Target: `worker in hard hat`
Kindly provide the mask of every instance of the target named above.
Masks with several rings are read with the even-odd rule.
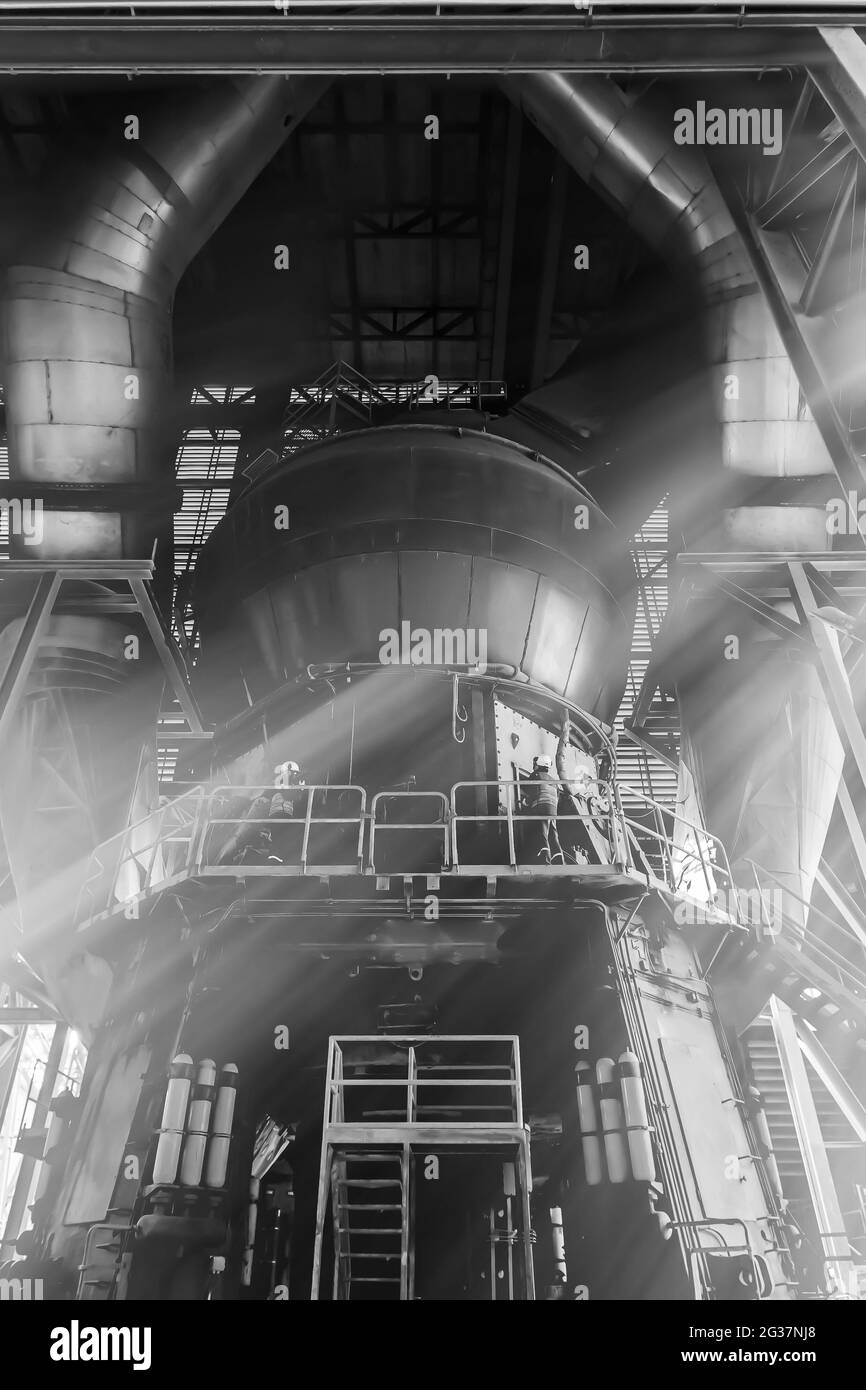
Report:
[[[563,720],[556,756],[556,766],[561,789],[558,803],[559,829],[566,862],[577,864],[609,862],[611,856],[605,829],[607,807],[597,781],[586,768],[576,769],[569,778],[566,763],[566,751],[570,744],[571,725],[567,713]]]
[[[287,848],[279,831],[275,831],[278,821],[294,817],[296,794],[292,794],[292,788],[302,785],[298,763],[286,762],[275,766],[273,776],[273,789],[258,787],[236,830],[219,854],[218,863],[252,864],[279,863],[285,862],[283,851]]]
[[[274,766],[274,792],[270,799],[268,814],[270,838],[271,843],[268,861],[274,863],[296,862],[300,857],[300,843],[297,836],[280,827],[279,822],[302,819],[306,812],[306,788],[298,762],[288,760]]]
[[[564,863],[563,851],[558,836],[556,823],[559,783],[552,771],[552,760],[549,755],[543,754],[534,758],[530,781],[523,802],[523,809],[533,817],[540,817],[530,822],[529,839],[534,852],[533,858],[543,863]]]

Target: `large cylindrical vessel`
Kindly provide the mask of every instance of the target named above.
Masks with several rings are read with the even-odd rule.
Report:
[[[407,634],[430,633],[432,665],[498,668],[527,683],[611,723],[618,707],[627,668],[634,600],[633,571],[622,539],[590,497],[561,468],[529,450],[484,432],[425,425],[402,425],[342,435],[277,466],[239,499],[202,549],[191,594],[201,633],[200,690],[212,716],[226,717],[302,676],[309,665],[392,665],[391,633],[402,644]]]

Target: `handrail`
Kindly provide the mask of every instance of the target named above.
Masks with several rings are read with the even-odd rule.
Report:
[[[364,1090],[399,1089],[405,1093],[405,1119],[388,1121],[392,1124],[424,1124],[418,1117],[419,1088],[431,1088],[441,1090],[490,1088],[508,1092],[509,1099],[501,1105],[490,1106],[481,1102],[455,1100],[449,1108],[455,1110],[495,1110],[509,1113],[508,1121],[484,1120],[492,1127],[507,1125],[509,1129],[523,1124],[519,1040],[513,1035],[333,1035],[329,1041],[326,1083],[326,1122],[330,1125],[353,1123],[345,1118],[345,1088]],[[491,1078],[480,1075],[429,1077],[422,1074],[432,1068],[423,1059],[424,1049],[447,1047],[457,1043],[463,1056],[475,1046],[497,1045],[508,1050],[508,1060],[492,1065],[488,1062],[476,1064],[478,1073],[500,1070],[508,1074],[500,1078]],[[396,1077],[346,1075],[346,1068],[376,1066],[368,1057],[351,1058],[351,1046],[370,1044],[388,1049],[399,1042],[406,1047],[393,1046],[396,1055],[381,1066],[400,1067],[402,1074]],[[441,1119],[436,1122],[444,1127],[468,1123],[464,1118],[451,1121]],[[458,1065],[464,1073],[476,1071],[472,1063]],[[443,1070],[457,1070],[458,1064],[443,1062]]]
[[[617,816],[621,816],[621,809],[618,804],[615,785],[591,778],[588,784],[602,789],[602,795],[608,798],[608,809],[584,814],[539,813],[515,811],[511,797],[504,797],[504,809],[496,813],[460,813],[457,808],[457,795],[462,790],[484,788],[497,788],[555,787],[558,795],[559,779],[504,779],[496,779],[460,781],[452,786],[450,800],[450,816],[452,832],[451,860],[454,866],[459,867],[458,826],[463,823],[477,824],[482,822],[505,823],[507,827],[509,859],[510,867],[517,867],[518,862],[514,832],[515,817],[521,825],[535,821],[554,820],[558,822],[596,823],[600,821],[613,824]]]
[[[733,876],[725,847],[722,841],[709,830],[684,816],[673,807],[664,805],[643,791],[623,782],[617,782],[617,789],[620,794],[624,792],[636,799],[645,803],[661,816],[667,815],[677,824],[681,825],[693,833],[697,844],[708,843],[716,849],[716,855],[721,855],[721,861],[710,854],[710,861],[714,870],[720,869],[733,883]],[[697,855],[683,847],[674,845],[677,852],[683,855],[689,854],[704,862],[704,855]]]
[[[181,869],[194,876],[229,862],[212,856],[212,833],[217,826],[260,828],[294,824],[301,838],[299,858],[290,858],[294,871],[308,871],[311,831],[319,826],[358,827],[353,855],[340,863],[357,863],[358,871],[376,874],[377,843],[381,835],[393,832],[442,835],[442,872],[460,869],[459,839],[462,826],[492,824],[506,827],[508,865],[515,870],[523,864],[514,827],[549,820],[590,826],[598,861],[622,872],[636,873],[661,890],[714,904],[723,885],[734,905],[728,915],[745,920],[725,846],[713,833],[632,785],[588,777],[578,796],[586,810],[545,812],[531,806],[519,810],[515,794],[533,788],[561,789],[570,779],[517,777],[466,780],[453,784],[449,794],[436,790],[386,790],[374,793],[368,809],[366,788],[358,784],[318,784],[285,789],[270,784],[196,786],[103,843],[91,853],[90,871],[79,894],[78,917],[82,903],[102,898],[104,906],[138,896]],[[304,799],[303,813],[292,817],[241,814],[216,814],[221,799],[247,799],[242,812],[278,793]],[[460,795],[481,789],[496,789],[499,807],[494,812],[461,811]],[[402,803],[434,804],[434,819],[386,820],[382,809]],[[352,797],[351,814],[323,814],[331,808],[316,801],[329,796]],[[167,869],[160,848],[174,844],[187,846],[181,862]],[[124,873],[135,874],[135,891],[118,896],[118,885]],[[703,889],[697,892],[685,880],[693,866]],[[823,944],[824,958],[833,966],[834,947]],[[231,838],[217,852],[224,855],[233,843]],[[365,857],[365,826],[369,821],[369,842]],[[623,792],[629,799],[629,813],[623,808]]]
[[[372,798],[370,811],[369,864],[371,871],[375,872],[375,844],[377,832],[443,830],[443,868],[450,868],[448,824],[450,815],[448,799],[444,793],[437,791],[424,790],[411,792],[393,791],[377,792]],[[378,822],[377,817],[378,804],[384,801],[410,799],[434,799],[441,808],[440,820],[417,823],[393,822]]]
[[[782,880],[772,871],[750,859],[745,861],[750,865],[757,884],[763,893],[763,888],[758,877],[759,874],[775,883],[790,897],[797,901],[808,910],[809,914],[818,916],[826,923],[844,937],[847,942],[862,949],[862,944],[858,936],[836,919],[806,899]],[[829,943],[821,943],[832,950],[836,948],[829,947]]]
[[[188,852],[179,868],[187,872],[192,867],[192,849],[200,819],[204,788],[198,787],[171,801],[167,802],[98,845],[90,853],[87,868],[94,867],[95,873],[86,873],[76,901],[74,919],[77,923],[82,920],[82,902],[88,896],[92,903],[96,896],[94,885],[104,881],[106,874],[112,874],[104,896],[107,908],[113,900],[129,903],[154,886],[154,875],[161,846],[173,844],[187,844]],[[138,884],[136,889],[121,896],[118,892],[118,884],[124,870],[134,866]],[[180,817],[168,830],[189,831],[189,834],[165,834],[166,822],[176,816]],[[142,835],[146,837],[142,843],[136,843]],[[185,805],[188,801],[191,805],[188,813]],[[162,877],[173,877],[167,871]],[[129,853],[123,853],[128,845]]]
[[[276,787],[272,784],[248,784],[240,787],[229,784],[221,784],[213,788],[206,799],[206,806],[211,806],[216,797],[229,793],[236,795],[249,794],[251,798],[250,805],[260,796],[292,792],[305,799],[306,803],[303,819],[299,818],[237,816],[229,817],[208,816],[204,818],[204,831],[215,825],[250,826],[263,825],[271,827],[287,824],[304,825],[299,863],[303,869],[307,868],[310,830],[313,825],[358,825],[357,859],[360,866],[363,858],[363,838],[366,815],[366,789],[356,784],[312,784],[294,787]],[[346,792],[357,793],[359,798],[359,812],[350,816],[313,816],[313,810],[316,793],[338,794]],[[209,867],[204,862],[206,834],[202,833],[195,864],[198,869]]]

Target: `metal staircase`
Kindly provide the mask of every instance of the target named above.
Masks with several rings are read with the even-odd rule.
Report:
[[[755,912],[755,897],[743,892],[742,900],[750,906],[742,924],[750,928],[748,936],[741,933],[717,954],[711,973],[711,982],[725,990],[736,1007],[728,1020],[740,1033],[757,1015],[771,993],[786,1001],[797,1014],[812,1024],[824,1044],[832,1051],[840,1044],[853,1039],[866,1048],[866,962],[862,944],[853,931],[787,889],[788,897],[798,900],[809,914],[806,928],[779,907],[778,895],[773,898],[773,876],[758,866],[753,866],[761,913]]]
[[[407,1144],[400,1149],[364,1152],[348,1149],[336,1152],[331,1167],[331,1200],[333,1217],[335,1262],[333,1297],[340,1302],[373,1297],[383,1300],[406,1300],[411,1297],[409,1192],[410,1176],[410,1152]]]
[[[332,1037],[329,1046],[312,1287],[312,1300],[322,1299],[332,1256],[331,1298],[335,1301],[409,1301],[415,1299],[415,1164],[437,1162],[440,1154],[501,1158],[514,1172],[513,1244],[515,1257],[508,1289],[514,1299],[533,1300],[534,1292],[529,1202],[531,1179],[528,1126],[523,1123],[518,1039],[514,1037],[424,1035]],[[326,1250],[325,1230],[333,1230],[333,1251]]]
[[[749,1029],[744,1039],[749,1077],[761,1095],[782,1183],[805,1183],[806,1176],[778,1050],[770,1023],[761,1019]],[[856,1136],[820,1079],[812,1073],[810,1077],[811,1088],[825,1143],[831,1147],[856,1141]]]

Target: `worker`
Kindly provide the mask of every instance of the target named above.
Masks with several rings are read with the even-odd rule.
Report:
[[[544,754],[534,758],[530,781],[536,784],[529,787],[523,802],[523,809],[532,816],[541,818],[532,821],[529,838],[535,852],[534,858],[544,863],[565,863],[557,832],[556,820],[559,785],[551,770],[552,760],[549,755]]]
[[[268,815],[270,800],[267,789],[257,790],[244,813],[242,805],[233,800],[228,806],[217,808],[225,819],[237,826],[218,851],[215,862],[219,864],[234,864],[264,862],[267,857],[269,842],[265,821]]]
[[[567,712],[563,720],[556,756],[556,766],[561,786],[558,804],[559,826],[566,862],[580,864],[609,862],[610,853],[604,828],[604,819],[596,823],[592,818],[593,814],[604,817],[608,810],[607,802],[600,793],[597,781],[582,767],[569,779],[566,764],[566,751],[569,747],[571,727]]]
[[[231,818],[241,822],[219,853],[217,862],[221,864],[264,864],[268,862],[285,863],[283,852],[287,848],[278,830],[275,838],[276,823],[294,816],[296,812],[297,794],[291,790],[302,785],[298,763],[286,762],[274,768],[273,789],[258,787],[243,816],[239,807]]]
[[[299,765],[293,761],[285,761],[274,768],[274,793],[270,799],[268,811],[270,842],[269,862],[284,863],[300,860],[301,846],[297,835],[279,826],[279,821],[296,820],[306,815],[306,789]]]

